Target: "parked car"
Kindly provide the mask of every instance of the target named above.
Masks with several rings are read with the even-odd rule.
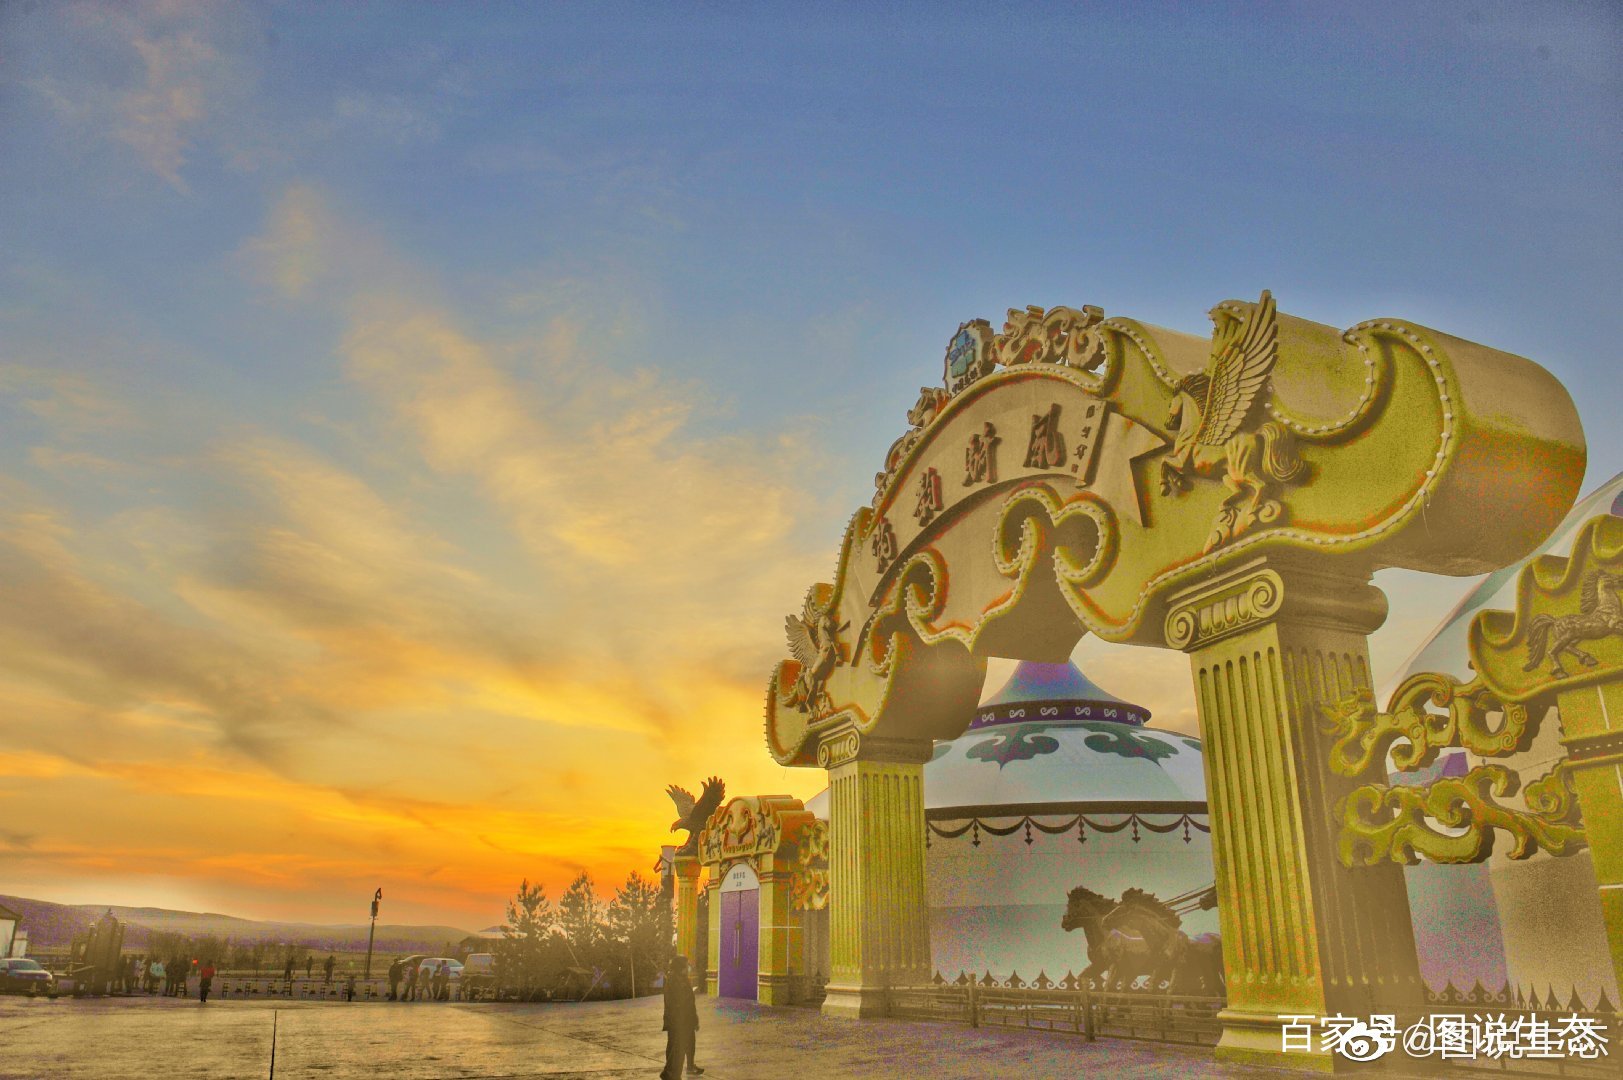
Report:
[[[463,963],[452,958],[425,958],[419,963],[418,976],[418,985],[427,988],[432,986],[432,981],[441,965],[448,965],[449,979],[448,991],[453,998],[457,996],[464,967]]]
[[[476,953],[468,956],[464,962],[461,978],[461,986],[462,996],[467,1000],[478,1000],[483,997],[495,997],[496,984],[495,979],[495,956],[490,953]]]
[[[54,976],[34,960],[23,958],[0,959],[0,993],[25,993],[31,995],[45,994],[54,997],[56,992]]]

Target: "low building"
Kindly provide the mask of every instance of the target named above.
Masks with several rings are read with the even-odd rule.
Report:
[[[13,946],[16,939],[22,916],[0,904],[0,958],[13,956]]]

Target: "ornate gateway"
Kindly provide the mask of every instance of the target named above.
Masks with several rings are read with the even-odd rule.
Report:
[[[922,767],[934,739],[955,738],[976,706],[988,655],[1049,662],[1066,660],[1082,634],[1189,652],[1200,712],[1230,1000],[1220,1054],[1279,1062],[1281,1013],[1368,1015],[1376,1005],[1423,1005],[1401,874],[1393,864],[1354,874],[1340,864],[1334,810],[1359,784],[1322,766],[1305,772],[1292,763],[1328,761],[1319,708],[1371,683],[1366,638],[1385,619],[1385,599],[1368,580],[1388,565],[1458,575],[1485,573],[1524,557],[1558,522],[1575,497],[1586,460],[1581,428],[1567,392],[1535,363],[1396,319],[1370,320],[1344,332],[1282,313],[1265,292],[1259,301],[1218,304],[1208,340],[1084,308],[1012,309],[1000,335],[978,321],[961,325],[944,360],[945,386],[925,389],[878,476],[875,498],[849,521],[832,580],[812,587],[790,658],[775,667],[766,696],[766,744],[778,763],[829,770],[832,971],[825,1011],[849,1016],[882,1011],[885,986],[925,981],[931,970],[923,871]],[[1549,623],[1545,650],[1571,669],[1591,647],[1576,625]]]
[[[827,827],[795,799],[787,796],[738,797],[716,807],[698,837],[698,859],[707,876],[709,932],[706,964],[710,993],[715,994],[724,936],[720,887],[732,867],[748,863],[759,883],[756,954],[759,965],[757,999],[764,1004],[790,1004],[804,999],[807,990],[802,939],[805,912],[827,907]]]

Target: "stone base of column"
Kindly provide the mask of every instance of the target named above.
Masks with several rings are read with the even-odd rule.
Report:
[[[831,981],[825,988],[826,995],[821,1010],[823,1015],[845,1019],[858,1019],[883,1017],[888,1014],[888,994],[883,986],[839,985]]]
[[[1283,1021],[1279,1016],[1228,1009],[1218,1012],[1218,1019],[1223,1025],[1221,1037],[1213,1053],[1218,1061],[1268,1066],[1296,1071],[1322,1073],[1341,1071],[1354,1063],[1320,1051],[1315,1027],[1312,1051],[1300,1050],[1284,1051],[1282,1037]]]
[[[794,977],[787,974],[774,974],[762,973],[758,975],[757,992],[757,1000],[761,1005],[786,1006],[792,1004],[794,999]]]

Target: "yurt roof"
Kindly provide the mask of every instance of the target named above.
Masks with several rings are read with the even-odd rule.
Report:
[[[1150,713],[1100,688],[1072,664],[1022,662],[999,691],[978,707],[969,729],[954,740],[938,742],[924,770],[924,805],[930,817],[1010,815],[1081,809],[1137,811],[1204,808],[1205,797],[1201,742],[1190,735],[1142,726]],[[826,791],[806,803],[817,816],[827,818]]]

